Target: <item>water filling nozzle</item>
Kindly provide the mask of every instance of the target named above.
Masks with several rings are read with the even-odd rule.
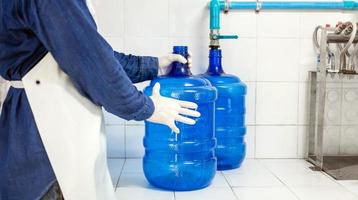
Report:
[[[222,9],[226,10],[228,11],[230,7],[230,3],[228,0],[224,1],[216,0],[211,0],[209,5],[210,9],[210,47],[217,48],[221,47],[220,46],[220,40],[223,39],[238,39],[238,35],[221,35],[220,32],[220,14]]]

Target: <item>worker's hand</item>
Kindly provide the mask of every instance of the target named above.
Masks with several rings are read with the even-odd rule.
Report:
[[[153,114],[147,121],[161,124],[166,125],[172,129],[172,131],[178,134],[180,131],[176,125],[175,126],[175,121],[181,122],[185,124],[193,125],[197,122],[190,118],[182,116],[182,115],[193,117],[200,117],[201,114],[197,111],[194,110],[197,109],[198,105],[192,102],[182,101],[170,98],[164,97],[160,95],[160,84],[157,82],[153,88],[153,92],[151,98],[155,106],[155,110]]]
[[[192,66],[192,54],[189,52],[188,60],[182,56],[177,54],[169,54],[165,56],[159,58],[159,65],[158,76],[168,75],[171,70],[171,64],[174,62],[179,62],[185,64],[189,63],[188,64],[190,69]]]

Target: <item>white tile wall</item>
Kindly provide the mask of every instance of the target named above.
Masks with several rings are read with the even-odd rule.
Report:
[[[222,41],[222,47],[224,54],[224,66],[226,71],[237,75],[248,84],[247,111],[248,136],[246,140],[248,144],[248,157],[271,158],[300,158],[306,156],[307,136],[306,128],[307,122],[307,102],[306,98],[308,77],[307,72],[315,69],[316,57],[312,48],[311,36],[315,25],[331,24],[341,21],[357,19],[354,12],[339,13],[333,12],[263,12],[256,14],[251,11],[232,12],[222,16],[222,34],[238,34],[241,38],[236,41]],[[196,74],[205,72],[208,62],[208,14],[207,5],[210,0],[141,0],[137,1],[129,0],[97,0],[95,4],[97,8],[96,14],[100,31],[112,46],[116,50],[134,54],[160,56],[170,51],[171,47],[176,44],[189,45],[193,54],[194,64],[193,72]],[[108,133],[109,149],[109,155],[115,157],[139,157],[143,156],[142,138],[144,134],[144,122],[125,122],[105,112]],[[278,187],[277,193],[287,193]],[[146,84],[140,84],[137,88],[142,89]],[[332,149],[339,151],[339,146]],[[353,150],[344,149],[348,152]]]
[[[169,33],[169,0],[154,0],[156,1],[148,0],[142,0],[138,1],[128,0],[124,0],[124,6],[121,11],[125,14],[124,18],[125,30],[125,36],[138,37],[167,37]],[[113,12],[121,12],[119,10]]]
[[[293,125],[297,124],[298,116],[298,83],[291,83],[287,82],[283,83],[279,82],[257,82],[257,88],[256,99],[257,97],[256,106],[256,123],[260,125]]]
[[[110,11],[123,9],[124,4],[124,0],[95,0],[97,1],[93,1],[96,8],[95,13],[95,18],[97,21],[98,28],[101,33],[105,36],[110,37],[121,37],[123,36],[124,26],[124,16],[123,12],[108,12]]]
[[[126,131],[123,125],[107,125],[106,128],[106,132],[108,137],[107,140],[107,145],[108,157],[111,158],[121,158],[125,157],[125,131]]]
[[[298,130],[297,126],[256,126],[256,156],[254,157],[261,158],[296,158],[298,154],[297,155],[298,143],[297,139],[298,137]]]
[[[144,154],[143,140],[144,134],[144,126],[142,125],[130,125],[126,126],[126,157],[133,158],[142,157]]]

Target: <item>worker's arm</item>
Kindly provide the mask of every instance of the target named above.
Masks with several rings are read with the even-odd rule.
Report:
[[[133,83],[144,82],[142,81],[151,80],[156,77],[157,77],[158,73],[158,58],[153,57],[143,56],[126,55],[115,51],[115,56],[130,78]]]
[[[154,112],[154,105],[151,99],[140,92],[135,88],[130,80],[111,47],[96,30],[96,26],[85,3],[85,0],[16,0],[18,3],[18,9],[19,21],[27,26],[39,39],[48,50],[54,57],[59,64],[61,68],[71,79],[78,90],[95,103],[102,106],[108,111],[118,116],[128,120],[144,120],[149,118]]]

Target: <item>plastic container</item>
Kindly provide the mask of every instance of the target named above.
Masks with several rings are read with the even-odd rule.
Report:
[[[198,118],[193,118],[197,121],[195,125],[187,125],[176,122],[177,127],[181,130],[180,134],[176,134],[169,128],[163,125],[146,122],[144,143],[145,149],[145,155],[143,161],[144,172],[147,179],[152,185],[166,190],[183,191],[188,191],[207,187],[215,176],[217,163],[214,151],[216,144],[216,140],[214,136],[214,103],[217,98],[217,92],[215,88],[211,86],[210,82],[203,78],[196,77],[192,77],[188,66],[178,63],[173,63],[170,75],[165,77],[160,77],[152,81],[150,85],[145,90],[146,95],[151,95],[153,87],[158,81],[161,85],[161,95],[181,100],[190,101],[198,104],[198,110],[202,116]],[[187,47],[178,46],[174,48],[174,53],[188,57]]]
[[[246,109],[245,106],[245,96],[247,92],[247,87],[239,78],[233,75],[225,74],[222,67],[222,51],[219,49],[211,49],[209,57],[210,59],[209,68],[204,77],[209,80],[214,87],[218,90],[218,98],[216,102],[215,133],[217,140],[216,154],[218,161],[218,170],[225,170],[234,169],[240,167],[246,155],[246,144],[244,138],[246,133],[245,118]]]

